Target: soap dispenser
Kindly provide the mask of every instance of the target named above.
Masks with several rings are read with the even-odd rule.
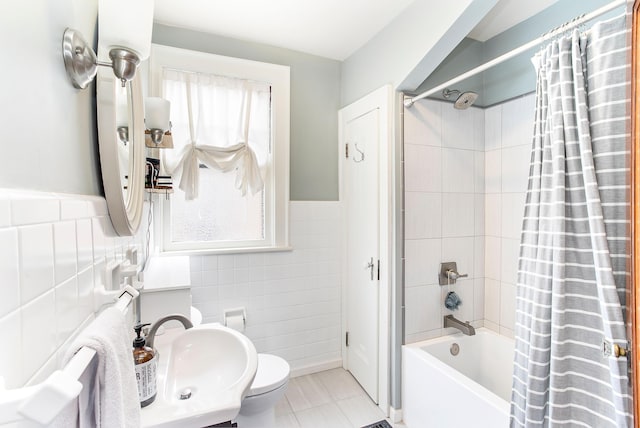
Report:
[[[143,327],[151,324],[139,324],[134,327],[137,336],[133,341],[133,354],[135,367],[135,371],[141,407],[145,407],[154,401],[157,393],[156,380],[157,360],[155,352],[152,348],[146,346],[146,342],[145,338],[141,336],[141,331]]]

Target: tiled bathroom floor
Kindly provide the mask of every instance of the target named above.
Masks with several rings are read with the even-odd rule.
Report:
[[[373,402],[349,373],[340,367],[330,370],[290,379],[285,398],[276,406],[276,427],[281,428],[358,428],[384,419],[383,413]],[[405,428],[402,424],[392,424],[388,421],[395,428]]]

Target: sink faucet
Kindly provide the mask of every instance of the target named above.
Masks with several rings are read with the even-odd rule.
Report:
[[[151,327],[147,335],[146,342],[147,346],[153,348],[154,340],[157,331],[161,325],[168,321],[174,320],[181,322],[185,329],[193,328],[192,322],[184,316],[180,314],[172,314],[161,318],[156,321]]]
[[[445,328],[449,327],[453,327],[459,329],[463,334],[468,335],[475,335],[475,331],[474,327],[469,324],[469,322],[463,322],[457,319],[452,315],[445,315],[444,318],[444,326]]]

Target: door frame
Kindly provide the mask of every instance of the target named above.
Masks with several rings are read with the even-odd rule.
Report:
[[[394,249],[393,245],[395,232],[394,181],[393,169],[395,164],[394,148],[393,91],[391,85],[386,85],[339,110],[338,114],[339,130],[339,199],[344,220],[342,224],[342,260],[346,261],[346,212],[343,164],[345,157],[345,124],[350,121],[378,108],[380,113],[379,146],[379,236],[380,266],[378,335],[378,407],[389,417],[390,394],[391,316],[391,300],[392,280],[395,276]],[[341,343],[343,367],[347,368],[345,335],[347,330],[347,312],[346,269],[342,267],[342,302]]]

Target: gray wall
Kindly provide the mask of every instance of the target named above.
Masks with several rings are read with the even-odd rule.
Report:
[[[612,1],[610,0],[560,0],[555,4],[516,26],[496,36],[485,43],[483,53],[485,62],[540,36],[550,30],[584,13],[590,12]],[[506,62],[483,73],[484,86],[483,91],[484,102],[487,106],[495,104],[535,90],[535,72],[530,59],[541,47],[537,47]],[[622,13],[623,8],[597,19],[604,19]]]
[[[464,38],[460,43],[434,71],[425,82],[424,82],[414,91],[410,91],[414,95],[441,84],[449,80],[462,72],[469,70],[484,62],[483,50],[483,43],[469,38]],[[463,91],[473,91],[479,94],[478,100],[477,98],[475,105],[483,105],[483,76],[480,74],[448,88]],[[431,98],[445,99],[439,94],[434,94]],[[452,95],[449,100],[454,101],[456,96]]]
[[[522,45],[557,27],[579,15],[592,11],[610,2],[610,0],[561,0],[547,9],[483,43],[465,38],[460,44],[417,89],[415,93],[423,92],[481,64]],[[456,88],[463,90],[473,90],[481,94],[475,104],[481,106],[489,106],[535,91],[535,72],[530,59],[541,47],[536,47],[520,55],[488,70],[480,75],[457,84]],[[598,19],[604,19],[620,14],[624,8],[620,8]],[[434,94],[433,98],[442,98]]]
[[[0,80],[2,84],[2,107],[0,111],[2,127],[0,171],[0,187],[95,195],[102,194],[98,157],[95,113],[95,90],[93,85],[82,91],[73,88],[65,73],[61,50],[63,30],[68,26],[81,31],[87,40],[94,41],[97,27],[97,0],[29,0],[29,1],[0,1],[0,49],[4,56],[0,70]]]
[[[378,88],[389,83],[396,89],[402,91],[415,89],[455,47],[495,4],[498,0],[461,0],[448,3],[446,8],[437,6],[432,0],[416,0],[410,6],[365,45],[345,60],[342,66],[342,106],[347,105]]]
[[[0,186],[70,193],[98,195],[102,193],[96,132],[94,87],[81,91],[72,87],[65,74],[60,49],[62,32],[67,26],[80,30],[88,40],[96,40],[97,0],[31,0],[27,2],[2,2],[0,8],[1,48],[7,58],[20,58],[20,61],[5,61],[0,73],[3,83],[3,153],[0,171]],[[154,26],[154,42],[163,44],[291,66],[292,97],[291,134],[291,200],[336,200],[338,196],[337,147],[337,109],[387,83],[410,85],[411,81],[431,73],[448,53],[483,14],[474,9],[474,19],[468,17],[470,6],[489,8],[494,0],[464,1],[448,16],[449,22],[430,22],[437,13],[427,0],[418,0],[382,32],[343,63],[288,50],[159,25]],[[552,9],[493,39],[482,48],[482,58],[493,57],[585,11],[592,10],[608,2],[604,0],[561,0]],[[528,54],[483,75],[483,104],[488,105],[534,90]],[[448,71],[438,68],[432,76],[439,79],[458,74],[468,65],[466,58],[450,59],[452,69]],[[478,62],[476,50],[471,61]],[[454,22],[455,32],[451,33],[449,27]],[[420,91],[431,82],[425,81]]]
[[[338,200],[338,132],[337,113],[340,102],[340,62],[295,51],[162,25],[156,24],[153,30],[153,42],[158,44],[283,65],[291,66],[291,124],[290,151],[291,155],[290,196],[291,200]]]

